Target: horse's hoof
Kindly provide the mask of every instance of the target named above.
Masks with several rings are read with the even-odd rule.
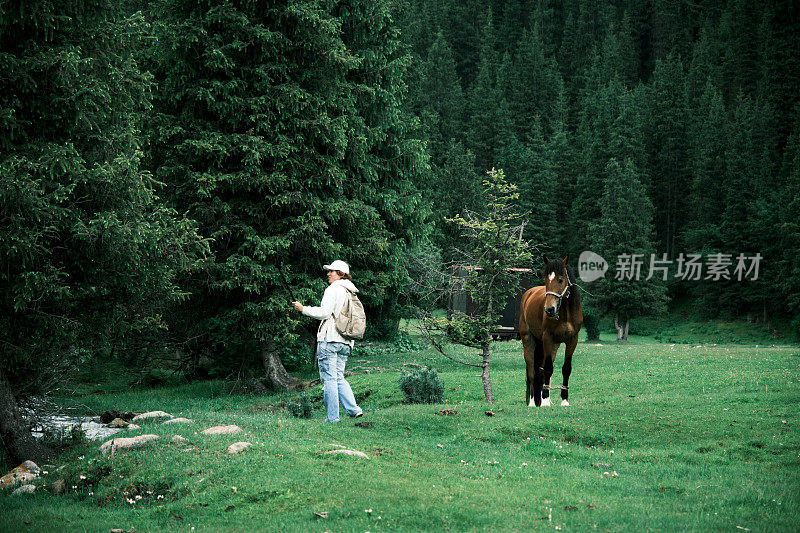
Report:
[[[533,407],[535,406],[535,402],[533,398],[532,398],[529,400],[528,407]]]
[[[543,398],[542,401],[541,406],[551,406],[551,402],[549,397],[547,398]]]
[[[566,407],[570,405],[568,401],[565,398],[563,401],[562,399],[561,405],[562,407]]]

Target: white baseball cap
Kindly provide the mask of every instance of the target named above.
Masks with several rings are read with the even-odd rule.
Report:
[[[350,269],[348,264],[343,261],[339,260],[335,260],[329,265],[324,265],[323,268],[327,271],[334,271],[332,270],[340,271],[346,274],[350,274]]]

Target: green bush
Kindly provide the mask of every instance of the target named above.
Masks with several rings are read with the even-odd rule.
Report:
[[[586,331],[588,341],[594,341],[599,340],[600,330],[600,320],[598,315],[595,310],[588,308],[583,308],[583,314],[584,318],[583,327]]]
[[[406,403],[442,403],[444,388],[436,370],[423,365],[415,365],[412,367],[404,366],[399,380],[399,385],[404,397]]]
[[[294,402],[290,402],[287,404],[287,408],[292,415],[298,418],[311,418],[313,414],[313,407],[310,399],[304,391],[299,398],[299,403]]]

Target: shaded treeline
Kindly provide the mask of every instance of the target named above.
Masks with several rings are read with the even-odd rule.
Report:
[[[687,297],[702,316],[748,317],[758,321],[800,312],[800,233],[798,225],[800,133],[800,5],[796,2],[622,0],[611,2],[543,0],[474,1],[412,0],[402,19],[404,39],[418,60],[411,79],[411,105],[421,120],[431,159],[432,177],[421,187],[427,197],[434,198],[438,244],[447,249],[456,238],[441,221],[466,206],[482,205],[475,185],[486,168],[502,167],[522,191],[522,208],[531,212],[525,234],[546,253],[576,255],[589,248],[607,258],[613,271],[618,253],[643,254],[642,280],[647,276],[651,253],[673,264],[667,284],[596,285],[594,305],[614,314],[625,301],[635,307],[660,309],[665,297]],[[730,254],[730,280],[715,280],[681,281],[675,279],[679,258],[694,253],[706,260],[713,254]],[[757,281],[739,282],[735,271],[739,254],[749,257],[763,255]],[[454,182],[472,167],[474,180]],[[642,309],[623,313],[635,317]]]

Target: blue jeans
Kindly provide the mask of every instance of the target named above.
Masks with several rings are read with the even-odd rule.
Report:
[[[355,416],[363,411],[357,404],[350,385],[344,378],[344,370],[351,348],[348,344],[336,342],[323,342],[317,342],[317,354],[320,377],[323,383],[324,401],[326,408],[326,422],[339,422],[339,403],[341,403],[348,415]]]

